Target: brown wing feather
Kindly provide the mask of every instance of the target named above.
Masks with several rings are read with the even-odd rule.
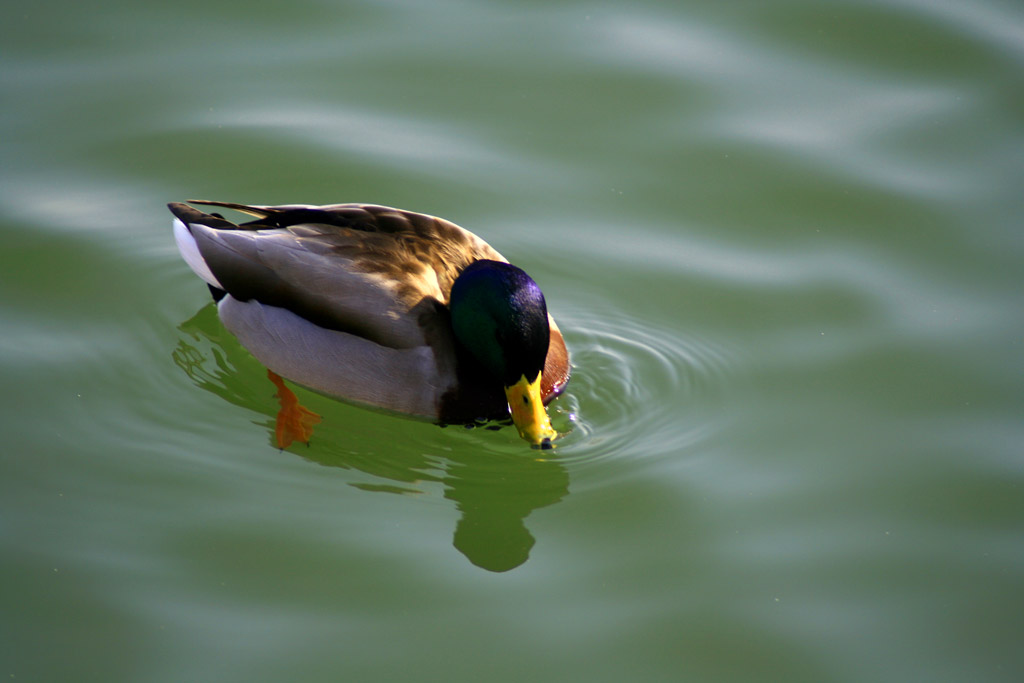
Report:
[[[192,229],[205,261],[227,291],[243,301],[253,299],[287,309],[325,328],[351,332],[397,349],[425,343],[419,316],[423,310],[433,310],[433,300],[446,305],[453,281],[464,268],[480,258],[505,260],[500,254],[475,235],[444,219],[376,205],[348,204],[321,207],[301,206],[260,206],[204,201],[196,203],[233,209],[258,216],[256,220],[238,225],[180,204],[172,208],[185,223],[207,226],[210,230]]]
[[[264,206],[198,200],[191,203],[228,208],[259,216],[257,220],[239,225],[236,229],[251,230],[284,229],[296,236],[302,247],[315,254],[343,256],[357,272],[381,276],[394,283],[397,295],[410,309],[427,296],[433,296],[446,303],[453,282],[465,267],[479,259],[506,261],[504,257],[479,237],[451,222],[434,216],[370,204],[341,204],[315,207],[302,205]]]

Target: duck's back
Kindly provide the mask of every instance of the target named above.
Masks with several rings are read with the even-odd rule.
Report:
[[[205,263],[221,288],[240,301],[254,300],[288,310],[323,328],[348,332],[392,348],[409,348],[427,343],[423,327],[429,326],[437,304],[446,304],[453,281],[466,266],[479,259],[505,260],[500,254],[475,235],[444,219],[382,206],[359,204],[346,204],[317,207],[292,205],[276,207],[197,202],[239,210],[259,216],[256,220],[238,225],[180,203],[171,205],[172,212],[187,226]]]

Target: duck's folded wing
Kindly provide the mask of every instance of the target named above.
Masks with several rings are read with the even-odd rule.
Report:
[[[373,258],[384,259],[389,248],[393,261],[409,261],[401,252],[401,245],[389,238],[391,244],[376,244],[376,251],[360,247],[360,242],[373,242],[355,231],[324,224],[298,224],[284,228],[249,224],[240,226],[181,204],[173,204],[170,208],[194,240],[197,251],[220,287],[238,301],[255,301],[285,309],[325,329],[347,332],[393,348],[408,348],[424,345],[425,339],[415,311],[433,307],[432,300],[442,297],[435,273],[422,264],[408,263],[401,272],[384,270],[373,263]]]

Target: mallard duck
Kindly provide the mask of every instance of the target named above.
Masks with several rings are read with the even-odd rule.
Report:
[[[181,202],[168,205],[174,216],[174,234],[181,254],[193,271],[211,287],[223,325],[271,372],[326,395],[351,402],[449,424],[511,418],[521,437],[534,446],[549,447],[556,435],[544,406],[564,390],[570,371],[568,350],[537,283],[476,235],[444,219],[388,207],[364,204],[263,206],[192,200],[191,204],[227,208],[257,217],[241,225]]]

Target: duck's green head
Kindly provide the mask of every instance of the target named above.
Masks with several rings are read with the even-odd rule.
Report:
[[[521,437],[534,445],[545,446],[558,434],[552,428],[541,397],[541,376],[548,350],[550,333],[545,299],[538,285],[522,270],[504,262],[480,260],[467,267],[453,284],[449,304],[453,329],[457,339],[495,379],[501,381],[507,396],[511,415]]]

